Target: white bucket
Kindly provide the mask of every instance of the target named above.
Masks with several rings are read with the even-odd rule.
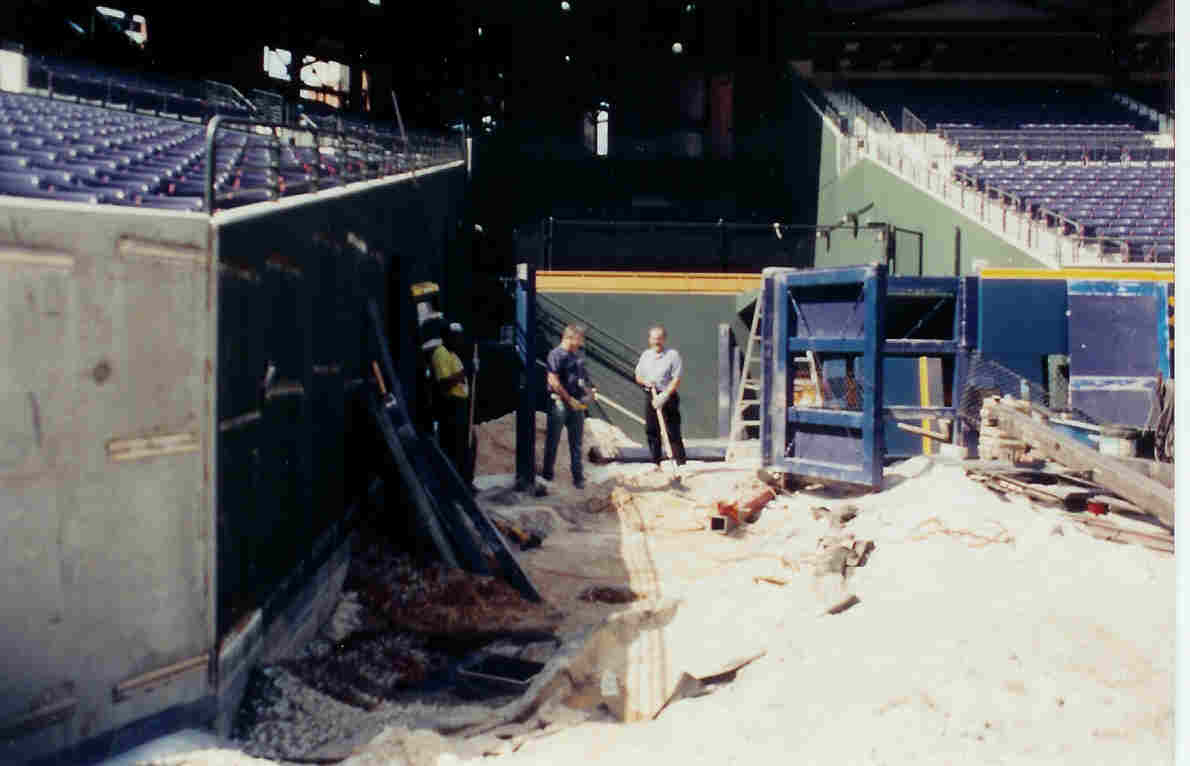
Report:
[[[1104,425],[1101,430],[1099,442],[1099,451],[1103,454],[1119,457],[1137,457],[1137,445],[1140,435],[1140,431],[1134,428],[1123,426]]]

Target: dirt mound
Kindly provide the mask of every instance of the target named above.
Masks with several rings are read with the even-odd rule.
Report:
[[[478,450],[475,476],[511,474],[516,472],[516,413],[511,413],[500,418],[477,425],[478,437]],[[590,417],[585,420],[584,433],[584,461],[590,465],[588,453],[591,447],[596,446],[603,452],[613,451],[617,446],[639,446],[625,435],[620,429],[606,421]],[[535,448],[536,472],[541,474],[547,419],[546,413],[537,412],[535,427]],[[569,475],[567,436],[563,433],[556,467],[556,476]]]
[[[417,634],[450,636],[456,638],[508,633],[551,633],[559,622],[559,615],[547,604],[530,602],[503,581],[492,577],[476,575],[460,570],[435,565],[421,574],[417,588],[394,588],[380,578],[372,579],[362,590],[362,597],[394,627]]]

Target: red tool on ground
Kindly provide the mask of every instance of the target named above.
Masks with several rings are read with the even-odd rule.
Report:
[[[715,500],[715,509],[717,514],[728,518],[738,524],[745,522],[750,523],[755,520],[757,514],[761,508],[776,497],[776,493],[769,487],[760,488],[751,496],[729,500]]]

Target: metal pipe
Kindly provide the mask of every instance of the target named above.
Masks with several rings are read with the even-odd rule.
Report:
[[[773,231],[774,224],[733,223],[717,221],[697,222],[662,221],[632,221],[568,219],[555,219],[549,218],[556,225],[565,225],[599,229],[623,228],[654,229],[660,230],[669,229],[694,229],[706,231],[717,231],[721,229],[725,231]],[[836,225],[800,224],[777,224],[782,232],[815,231],[835,230]]]

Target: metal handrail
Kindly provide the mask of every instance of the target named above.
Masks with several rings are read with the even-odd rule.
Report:
[[[551,309],[566,314],[571,318],[576,320],[587,328],[587,334],[597,334],[611,341],[634,356],[639,354],[639,350],[621,339],[599,328],[589,319],[557,302],[545,295],[538,293],[537,297],[539,301],[545,301]]]
[[[225,89],[231,92],[234,96],[240,100],[241,106],[245,106],[253,113],[258,113],[259,111],[255,104],[249,99],[233,85],[212,80],[203,80],[203,84],[206,85],[209,92],[212,87]]]
[[[256,169],[269,171],[269,191],[272,199],[277,199],[284,191],[281,175],[280,159],[283,146],[280,131],[301,131],[311,135],[316,156],[312,171],[314,191],[321,188],[323,177],[320,159],[324,139],[332,142],[331,148],[338,160],[338,166],[333,175],[339,186],[352,182],[381,177],[391,170],[400,171],[395,162],[400,152],[394,146],[400,140],[376,134],[370,142],[355,134],[315,127],[301,128],[282,122],[225,115],[216,115],[207,122],[205,144],[204,211],[213,213],[217,201],[215,193],[215,163],[217,147],[216,136],[219,130],[230,130],[259,137],[260,133],[252,130],[262,128],[271,131],[270,153],[267,165],[256,164]],[[431,163],[437,161],[437,152],[429,151]],[[448,148],[449,144],[443,144],[440,148]],[[415,168],[418,164],[415,157],[413,164]],[[394,163],[390,167],[390,156]]]
[[[773,232],[776,225],[783,233],[805,231],[829,231],[835,229],[835,225],[814,224],[760,223],[726,222],[721,220],[701,222],[612,220],[553,219],[554,226],[567,225],[595,229],[612,229],[617,228],[640,229],[697,229],[709,232],[725,230],[730,231],[764,231]]]

